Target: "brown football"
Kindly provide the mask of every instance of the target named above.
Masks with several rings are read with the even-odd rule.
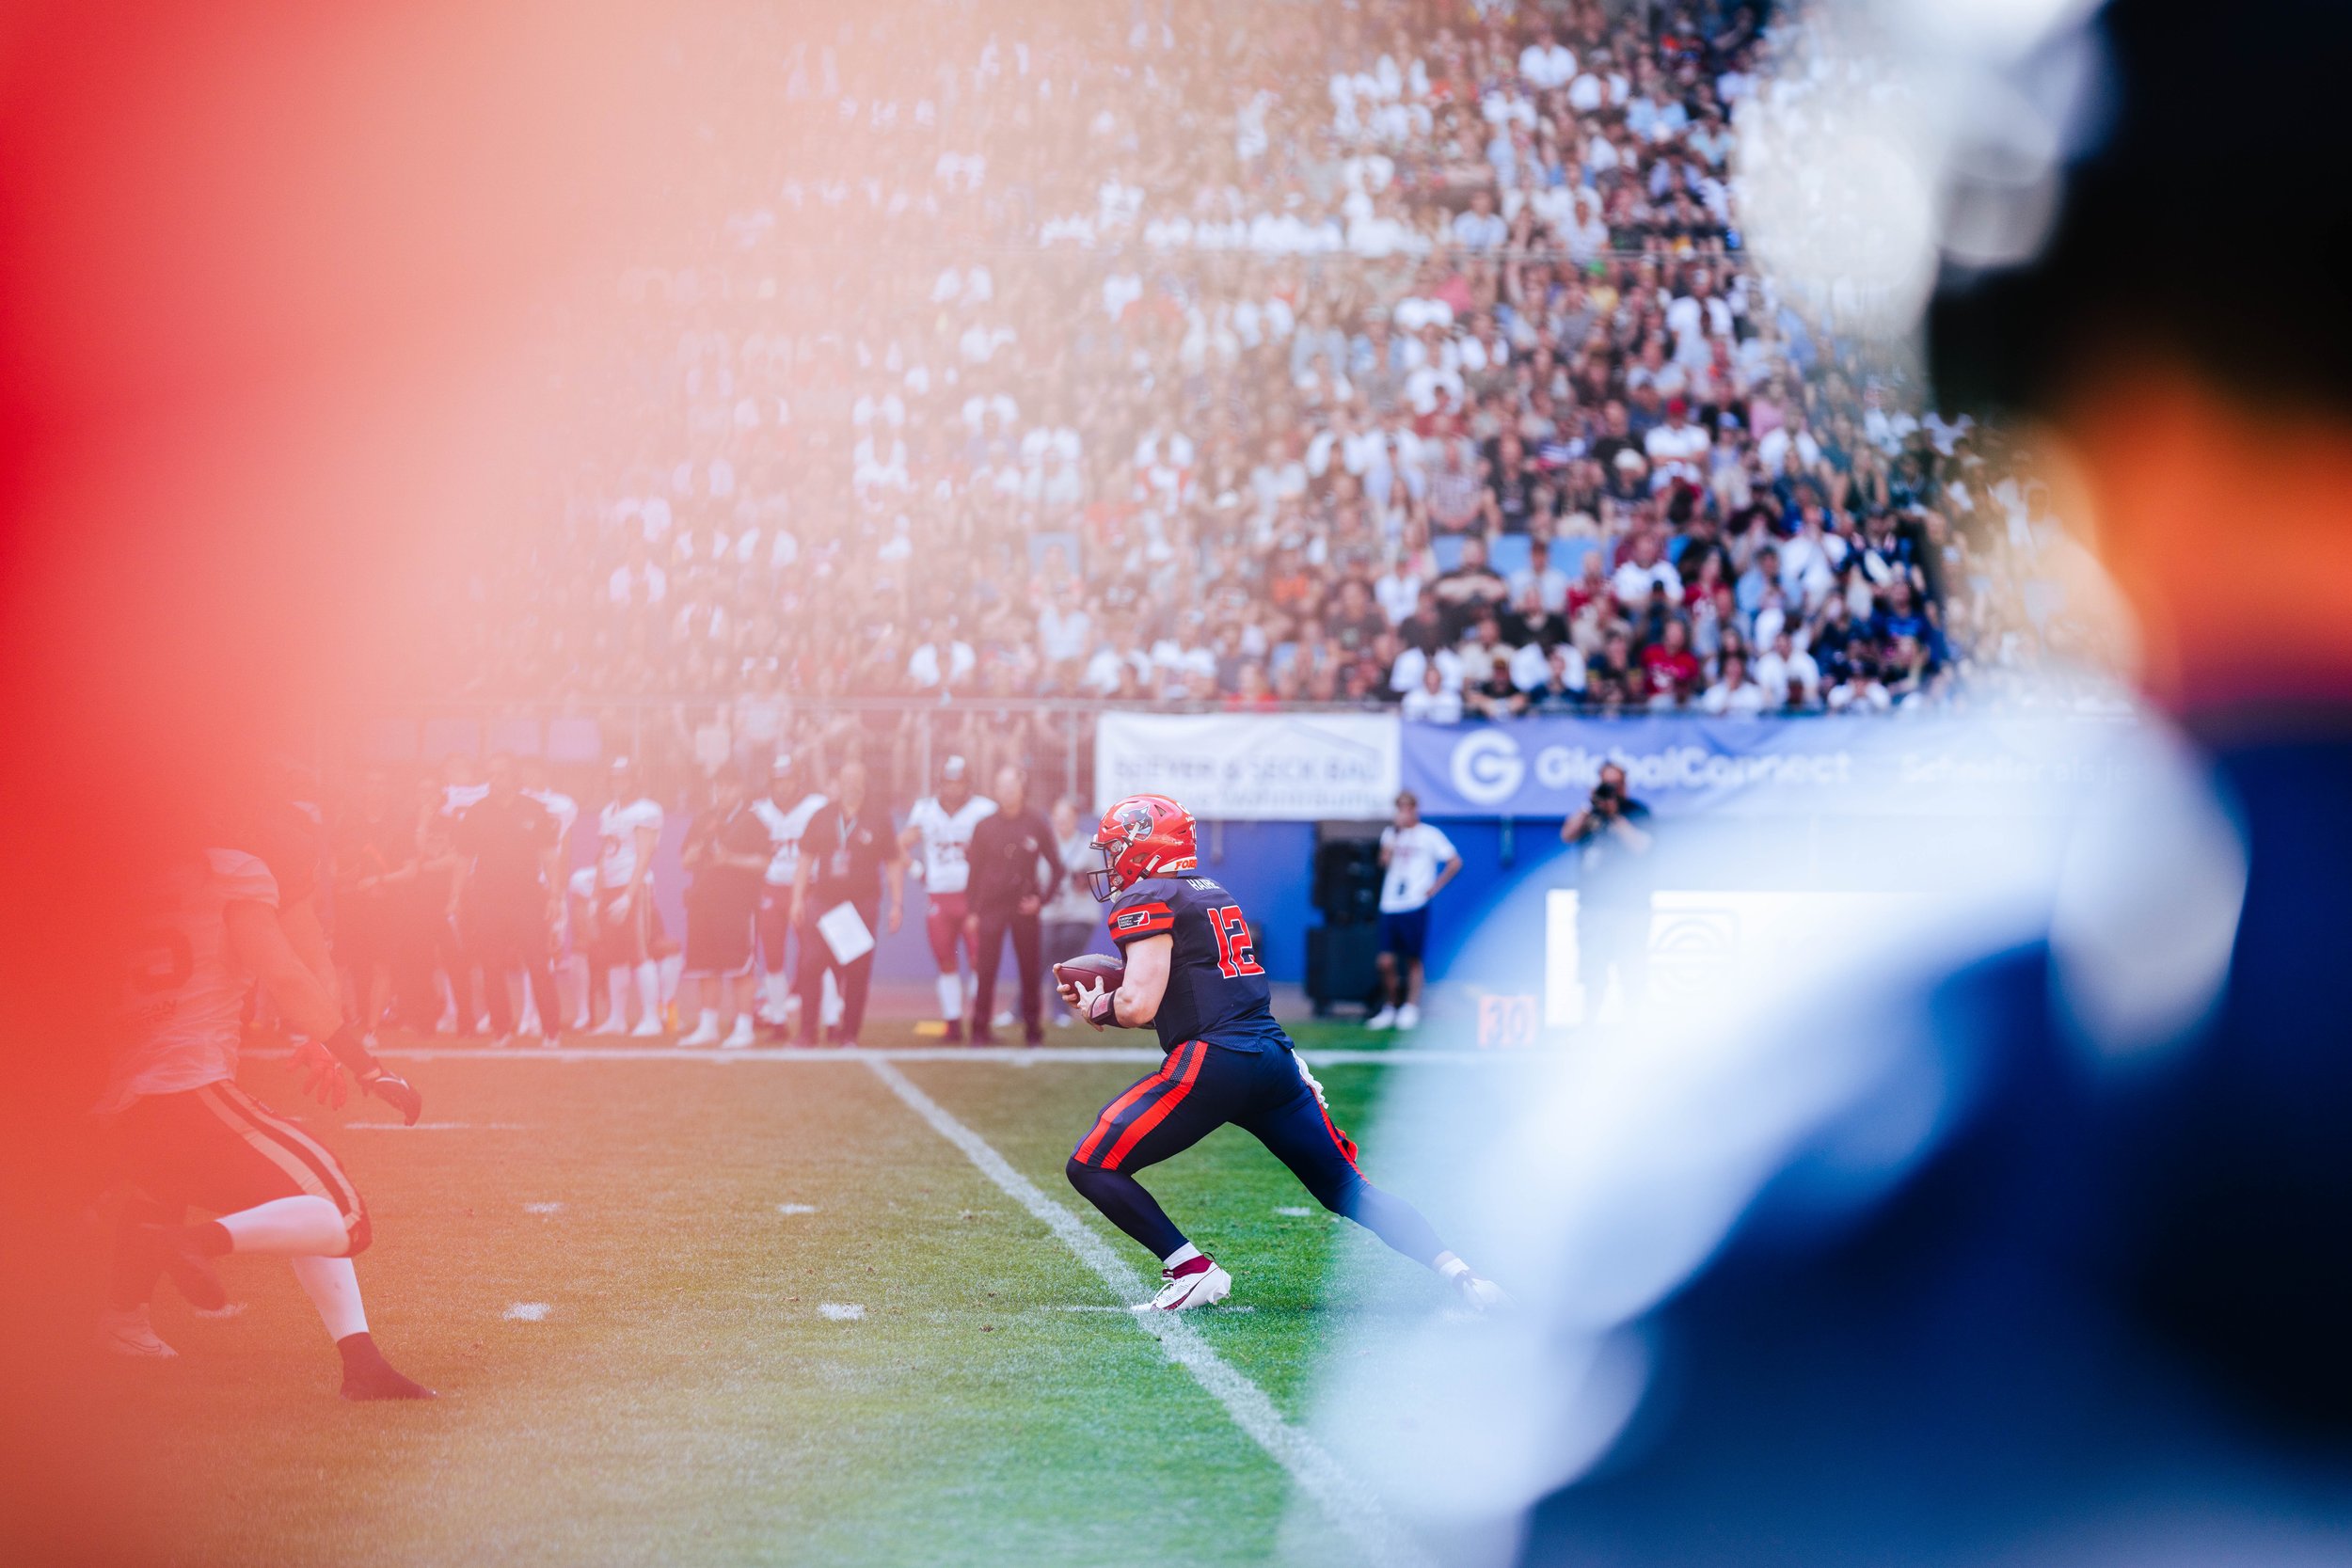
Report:
[[[1054,964],[1054,972],[1057,982],[1090,986],[1100,979],[1115,990],[1123,980],[1124,961],[1120,956],[1089,952]]]

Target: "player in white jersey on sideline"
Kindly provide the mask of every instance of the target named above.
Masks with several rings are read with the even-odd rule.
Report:
[[[759,914],[759,941],[762,959],[760,1022],[773,1029],[790,1030],[797,1000],[792,990],[793,972],[786,950],[794,934],[790,917],[792,887],[799,862],[801,841],[812,817],[828,802],[824,793],[803,788],[793,756],[780,752],[771,765],[769,792],[751,805],[770,832],[775,847],[765,875]],[[828,971],[825,1006],[830,1012],[836,1004]],[[808,941],[808,935],[802,931],[797,940]]]
[[[921,848],[918,865],[930,896],[926,930],[938,971],[938,999],[947,1041],[957,1044],[964,1038],[965,995],[958,946],[977,963],[977,942],[967,923],[968,849],[976,826],[997,810],[995,802],[972,793],[965,758],[951,754],[942,768],[938,794],[916,800],[900,833],[900,849]]]
[[[242,1090],[235,1082],[247,994],[258,980],[288,1025],[310,1037],[294,1063],[323,1102],[343,1103],[346,1068],[413,1126],[421,1111],[421,1096],[365,1050],[358,1024],[343,1021],[332,983],[299,954],[293,937],[307,927],[314,863],[281,835],[275,836],[286,885],[260,854],[225,847],[189,853],[156,879],[126,973],[110,1077],[95,1111],[109,1121],[122,1168],[135,1194],[123,1214],[101,1338],[107,1349],[131,1356],[166,1359],[178,1354],[154,1334],[148,1303],[157,1278],[167,1272],[193,1307],[215,1311],[227,1303],[214,1259],[245,1252],[286,1257],[335,1344],[342,1365],[342,1394],[356,1401],[434,1397],[388,1364],[371,1338],[352,1259],[371,1242],[369,1214],[351,1179],[323,1144]],[[189,1205],[215,1211],[215,1220],[182,1224]]]
[[[661,930],[653,897],[651,867],[664,822],[662,807],[644,792],[628,757],[618,757],[612,766],[612,795],[599,814],[598,899],[600,955],[608,969],[612,1008],[595,1033],[617,1036],[627,1028],[628,987],[633,977],[640,1004],[634,1036],[648,1038],[663,1033],[660,972],[653,949]]]
[[[566,886],[571,834],[580,813],[577,801],[549,784],[544,762],[535,757],[516,762],[521,795],[538,802],[556,822],[557,839],[548,858],[548,883],[552,895]],[[521,984],[522,1012],[519,1027],[521,1035],[542,1037],[548,1044],[557,1044],[563,1021],[538,1019],[535,999],[528,984]],[[559,956],[564,952],[568,906],[562,897],[551,897],[550,908],[554,926],[549,934],[551,951]]]

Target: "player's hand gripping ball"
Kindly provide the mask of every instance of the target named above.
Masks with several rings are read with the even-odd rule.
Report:
[[[1098,1029],[1112,1022],[1111,999],[1123,979],[1124,960],[1114,955],[1089,953],[1055,964],[1054,971],[1057,988],[1066,1005]]]

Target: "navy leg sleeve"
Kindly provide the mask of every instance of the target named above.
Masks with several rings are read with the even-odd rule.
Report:
[[[1424,1216],[1411,1204],[1371,1184],[1357,1168],[1350,1152],[1303,1078],[1295,1093],[1274,1109],[1240,1123],[1280,1159],[1324,1207],[1371,1229],[1392,1249],[1425,1265],[1432,1265],[1445,1246]]]
[[[1116,1226],[1157,1259],[1164,1259],[1184,1244],[1186,1240],[1152,1196],[1131,1174],[1083,1164],[1073,1157],[1066,1163],[1066,1175],[1072,1185]]]

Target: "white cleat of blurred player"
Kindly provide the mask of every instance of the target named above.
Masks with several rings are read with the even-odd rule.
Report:
[[[152,1327],[149,1306],[142,1304],[134,1307],[102,1311],[99,1322],[100,1342],[103,1349],[116,1354],[134,1359],[165,1359],[176,1357],[179,1353],[157,1336]]]
[[[730,1050],[745,1049],[756,1045],[755,1026],[750,1014],[739,1014],[735,1025],[726,1037],[720,1042],[720,1049]]]
[[[1483,1315],[1509,1311],[1515,1305],[1510,1297],[1499,1285],[1475,1274],[1455,1255],[1449,1251],[1439,1255],[1434,1265],[1440,1275],[1454,1285],[1466,1306],[1472,1311]]]
[[[1379,1010],[1365,1021],[1364,1027],[1369,1030],[1379,1031],[1390,1030],[1397,1025],[1398,1018],[1397,1009],[1391,1005],[1384,1005]]]
[[[1232,1276],[1205,1255],[1198,1255],[1163,1272],[1164,1286],[1149,1304],[1150,1310],[1177,1311],[1210,1307],[1225,1300],[1232,1289]]]
[[[664,1032],[661,1022],[656,1017],[649,1015],[641,1020],[639,1023],[629,1031],[630,1037],[652,1038],[661,1037]]]
[[[1421,1010],[1417,1004],[1408,1002],[1397,1009],[1393,1024],[1398,1031],[1416,1029],[1421,1022]]]

